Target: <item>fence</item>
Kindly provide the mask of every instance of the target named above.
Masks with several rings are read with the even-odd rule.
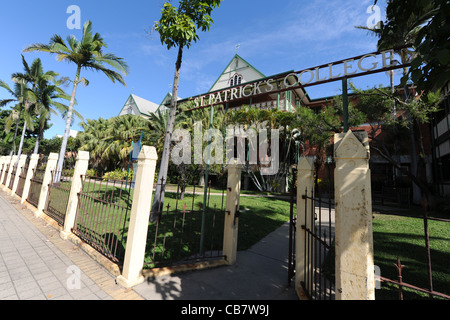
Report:
[[[43,163],[39,161],[35,169],[33,169],[33,174],[31,179],[30,180],[30,188],[28,194],[27,201],[31,204],[37,208],[39,204],[39,200],[43,182],[45,171],[46,162]]]
[[[307,297],[313,300],[331,300],[335,298],[334,277],[334,255],[332,253],[334,238],[333,226],[334,222],[334,213],[332,199],[329,194],[328,200],[323,201],[320,192],[316,198],[314,190],[308,191],[306,188],[302,197],[304,201],[305,209],[304,221],[299,221],[304,232],[304,245],[303,249],[306,253],[303,262],[305,271],[303,278],[300,282]]]
[[[20,173],[16,191],[16,194],[20,197],[22,197],[26,179],[28,173],[29,161],[26,161],[26,162]]]
[[[7,163],[4,168],[2,176],[3,176],[2,184],[5,185],[6,183],[9,170],[10,165],[11,164]]]
[[[223,235],[225,212],[225,188],[216,189],[212,195],[211,180],[206,188],[207,196],[204,204],[205,188],[194,185],[188,192],[183,191],[183,186],[180,182],[175,186],[166,185],[161,181],[162,188],[166,189],[164,204],[160,206],[157,212],[151,212],[158,219],[149,225],[148,236],[148,241],[145,267],[150,268],[155,267],[170,266],[213,259],[223,258]]]
[[[64,170],[60,172],[54,170],[51,173],[51,181],[48,188],[47,202],[45,206],[43,211],[50,217],[55,220],[58,224],[63,225],[64,223],[66,211],[68,204],[70,191],[72,182],[72,178],[66,175]],[[56,176],[60,177],[58,181],[54,181],[55,177]]]
[[[104,179],[99,177],[88,177],[84,176],[82,179],[82,188],[78,195],[78,204],[73,232],[80,238],[88,243],[113,261],[122,264],[125,251],[125,236],[131,208],[132,192],[130,181]]]
[[[8,188],[12,190],[13,188],[14,183],[16,175],[18,165],[16,162],[14,165],[13,163],[12,171],[10,177],[9,184]]]

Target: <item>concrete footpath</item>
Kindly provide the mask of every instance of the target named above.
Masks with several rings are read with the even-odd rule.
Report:
[[[43,219],[35,217],[32,211],[25,206],[20,204],[19,200],[0,189],[0,300],[144,300],[132,290],[126,289],[116,284],[115,277],[77,246],[70,242],[62,239],[59,235],[59,230],[55,229]]]
[[[284,225],[247,251],[238,252],[237,263],[232,266],[225,266],[204,270],[175,274],[149,279],[132,289],[126,289],[116,283],[116,277],[76,245],[69,241],[61,239],[58,230],[41,218],[36,218],[28,207],[20,204],[19,200],[0,189],[0,300],[299,300],[292,285],[288,287],[287,278],[288,225]]]
[[[299,300],[293,285],[288,286],[287,274],[289,225],[287,223],[267,236],[248,250],[238,252],[236,265],[224,266],[198,271],[176,274],[149,279],[144,283],[134,287],[135,291],[147,299],[166,300]]]

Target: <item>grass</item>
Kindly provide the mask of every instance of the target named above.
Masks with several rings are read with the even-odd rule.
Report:
[[[157,226],[150,224],[147,248],[146,262],[154,266],[153,262],[170,259],[180,259],[185,258],[199,251],[203,196],[197,194],[193,199],[192,194],[186,195],[184,199],[176,203],[175,194],[167,193],[164,206],[169,205],[171,209],[167,210],[158,226],[157,246],[154,245]],[[250,197],[240,197],[240,212],[238,238],[238,250],[245,250],[255,244],[265,236],[279,227],[289,219],[289,202],[272,198]],[[208,251],[221,251],[223,236],[223,224],[225,217],[225,197],[212,195],[208,199],[208,208],[205,220],[204,248]],[[185,203],[188,211],[194,208],[194,212],[188,212],[184,217],[182,210],[176,215],[171,210],[177,205],[179,210],[183,208]],[[179,244],[182,239],[183,247],[169,245],[174,243]],[[161,246],[164,241],[165,247]],[[164,254],[164,259],[160,258]],[[183,228],[184,232],[179,231]],[[213,209],[216,204],[216,210]],[[183,216],[185,219],[183,225]]]
[[[91,197],[82,196],[78,221],[77,229],[89,237],[91,241],[101,243],[102,249],[109,253],[122,252],[126,244],[129,221],[129,214],[124,214],[124,208],[130,208],[134,190],[126,189],[121,185],[115,185],[96,182],[98,183],[85,183],[83,193]],[[155,223],[149,223],[146,263],[152,261],[154,250],[156,250],[156,256],[164,254],[164,259],[184,258],[198,251],[200,235],[203,198],[203,188],[196,188],[196,194],[192,196],[192,190],[187,190],[183,200],[175,200],[175,193],[167,192],[165,197],[163,215],[164,219],[159,226],[156,249],[153,247],[156,231]],[[240,209],[238,250],[245,250],[249,248],[271,232],[275,230],[289,219],[289,201],[272,198],[249,196],[240,197]],[[205,249],[221,250],[222,246],[224,214],[226,203],[226,198],[216,194],[222,194],[220,189],[211,190],[212,195],[208,196],[207,202],[209,210],[207,210],[205,226]],[[51,195],[51,202],[56,205],[56,203],[62,201],[61,195],[54,189]],[[180,233],[184,205],[189,212],[186,217],[183,235]],[[170,244],[180,242],[182,236],[183,247],[170,249]],[[119,248],[113,248],[111,244],[103,244],[103,242],[116,243],[117,239]],[[112,204],[107,205],[98,199],[110,199]],[[176,207],[178,211],[178,215],[173,213]],[[164,241],[165,247],[161,248]]]
[[[403,282],[422,288],[428,288],[428,281],[424,232],[424,224],[422,219],[401,216],[381,214],[375,214],[373,222],[374,252],[375,264],[380,267],[382,276],[393,280],[398,280],[396,269],[393,264],[399,259],[405,267],[402,271]],[[450,261],[450,223],[447,222],[428,220],[433,281],[433,290],[450,295],[450,274],[448,269]],[[398,293],[397,286],[383,283],[381,289],[375,291],[377,299],[397,299]],[[404,287],[404,299],[421,299],[428,298],[428,295]]]

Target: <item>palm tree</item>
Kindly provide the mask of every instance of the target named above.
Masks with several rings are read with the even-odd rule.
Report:
[[[34,114],[38,114],[44,112],[39,110],[45,107],[50,108],[50,104],[56,106],[61,110],[65,109],[63,105],[53,100],[53,98],[67,98],[63,91],[55,85],[50,85],[50,82],[56,83],[55,77],[59,75],[53,71],[48,71],[44,73],[42,63],[40,59],[36,58],[30,67],[22,54],[22,61],[24,69],[24,73],[14,73],[12,76],[13,81],[17,83],[29,84],[31,88],[26,88],[22,91],[25,93],[24,98],[24,109],[25,123],[22,134],[18,155],[20,157],[26,129],[34,130],[34,125],[31,118]],[[42,133],[44,127],[41,123],[40,125],[38,137],[36,143],[37,147],[39,144],[39,137]],[[35,154],[38,151],[35,146]]]
[[[137,141],[143,132],[149,132],[149,122],[137,115],[126,115],[105,120],[101,118],[97,120],[88,120],[80,125],[85,129],[77,137],[81,143],[81,150],[89,151],[91,155],[91,159],[94,165],[103,172],[107,169],[112,169],[122,165],[122,168],[126,168],[131,150],[131,146],[132,142]]]
[[[9,98],[0,100],[0,107],[3,107],[11,103],[16,102],[16,105],[12,109],[6,121],[5,126],[5,132],[8,134],[14,121],[16,122],[14,136],[12,142],[13,144],[10,153],[11,157],[16,151],[16,139],[18,131],[20,118],[21,116],[21,112],[23,108],[23,100],[22,96],[26,86],[24,83],[15,83],[13,91],[10,87],[6,82],[0,80],[0,87],[1,87],[8,91],[12,98]]]
[[[15,87],[14,91],[4,82],[0,80],[0,86],[7,90],[15,99],[6,99],[2,101],[5,103],[15,101],[19,102],[12,110],[5,129],[6,132],[9,132],[11,126],[11,122],[14,118],[16,121],[16,129],[15,138],[17,134],[17,127],[20,117],[24,117],[24,124],[20,141],[17,156],[18,154],[17,162],[21,154],[22,149],[25,135],[27,129],[34,130],[33,122],[32,117],[32,113],[33,113],[31,109],[36,101],[36,97],[33,91],[29,88],[25,79],[21,79],[13,77],[15,83]],[[15,153],[15,139],[14,137],[13,148]]]
[[[38,131],[34,150],[34,154],[38,154],[40,139],[42,138],[44,129],[49,119],[50,113],[58,115],[58,113],[53,107],[57,109],[61,115],[68,111],[68,106],[65,105],[57,101],[56,99],[64,99],[68,101],[70,100],[70,96],[65,93],[59,86],[60,82],[54,84],[50,84],[47,80],[41,79],[38,83],[35,94],[36,94],[37,100],[35,106],[35,110],[38,115],[39,119],[38,126]],[[78,117],[82,119],[81,115],[74,110],[73,111]]]
[[[64,134],[55,176],[55,181],[59,181],[70,131],[77,88],[80,82],[86,85],[90,82],[80,76],[83,69],[88,69],[104,73],[112,82],[118,81],[124,85],[126,85],[122,75],[114,70],[108,69],[107,64],[125,75],[128,75],[128,66],[124,60],[110,53],[104,53],[102,48],[107,46],[100,34],[92,32],[92,22],[88,21],[84,24],[81,41],[77,40],[74,35],[68,36],[67,43],[58,35],[54,35],[48,44],[34,44],[24,49],[24,52],[40,51],[57,55],[58,61],[64,61],[74,63],[77,67],[75,77],[73,81],[73,89],[67,114]]]

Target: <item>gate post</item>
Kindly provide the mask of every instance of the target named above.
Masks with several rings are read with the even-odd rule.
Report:
[[[143,146],[138,158],[138,163],[129,225],[122,275],[117,277],[118,283],[128,288],[132,287],[144,281],[142,270],[144,262],[147,236],[151,207],[156,164],[158,156],[155,147]]]
[[[39,199],[37,211],[35,212],[35,216],[38,217],[42,214],[47,201],[49,185],[52,183],[52,171],[55,171],[58,159],[58,154],[56,153],[50,153],[49,157],[47,162],[46,169],[43,179],[42,186]]]
[[[369,164],[370,152],[367,132],[356,132],[348,131],[347,133],[335,134],[334,138],[335,144],[334,149],[336,162],[335,177],[335,210],[336,214],[335,229],[335,249],[336,255],[335,259],[336,271],[336,300],[371,300],[375,299],[374,286],[374,268],[372,222],[372,212],[371,185]]]
[[[81,192],[83,185],[82,177],[86,174],[88,168],[89,162],[89,152],[85,151],[78,151],[77,159],[72,180],[68,203],[66,210],[64,223],[63,228],[60,233],[60,235],[64,240],[70,235],[74,226],[76,216],[76,212],[78,207],[78,199],[79,201],[78,193]]]
[[[301,226],[303,225],[310,230],[314,224],[311,220],[306,218],[311,216],[311,212],[313,204],[313,200],[303,199],[303,197],[306,193],[312,197],[314,196],[314,170],[313,159],[310,157],[302,157],[297,167],[297,207],[296,234],[296,243],[295,245],[296,251],[295,289],[299,298],[306,298],[305,293],[302,287],[301,283],[304,279],[306,274],[311,274],[313,257],[313,244],[311,241],[309,250],[310,256],[307,258],[307,250],[305,250],[307,244],[306,240],[306,230]],[[304,263],[309,260],[308,264]]]
[[[29,192],[31,184],[31,180],[38,163],[39,159],[39,155],[37,154],[32,154],[30,158],[29,167],[28,165],[28,170],[25,182],[21,200],[21,204],[25,203],[25,202],[28,197]]]
[[[7,175],[5,184],[3,190],[4,188],[4,192],[5,191],[10,188],[9,187],[10,182],[13,169],[14,169],[14,165],[17,161],[18,156],[17,155],[13,155],[11,159],[8,170],[6,173]]]
[[[13,187],[11,193],[11,195],[14,195],[17,189],[18,184],[22,170],[26,163],[26,161],[28,157],[27,155],[21,155],[16,169],[15,179],[13,183]]]
[[[239,206],[241,183],[242,166],[235,160],[234,162],[227,165],[228,172],[226,206],[224,227],[223,250],[223,254],[228,265],[236,263],[238,235],[239,211]]]

